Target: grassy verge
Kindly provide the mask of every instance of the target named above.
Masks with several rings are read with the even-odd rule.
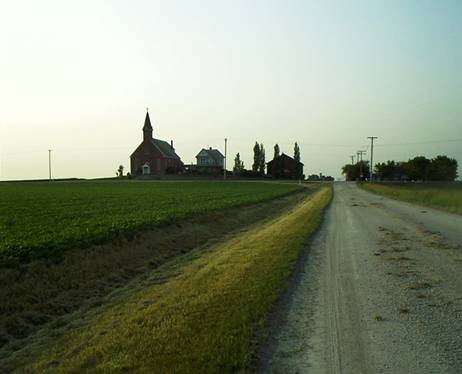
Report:
[[[396,199],[439,209],[458,214],[462,214],[462,184],[457,183],[451,184],[367,184],[359,184],[360,187],[372,192]]]
[[[323,211],[331,199],[331,187],[325,187],[309,197],[287,214],[244,232],[225,242],[217,245],[201,256],[157,275],[158,279],[151,280],[152,284],[138,291],[127,294],[121,301],[97,314],[80,327],[69,332],[55,342],[53,347],[42,348],[42,354],[32,365],[22,369],[26,372],[45,372],[49,371],[65,373],[79,372],[198,373],[219,373],[246,371],[249,367],[255,347],[253,340],[257,332],[263,325],[269,309],[285,286],[305,240],[320,225]]]

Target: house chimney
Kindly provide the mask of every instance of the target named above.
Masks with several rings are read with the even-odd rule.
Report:
[[[171,149],[174,150],[173,144],[173,140],[171,140]]]

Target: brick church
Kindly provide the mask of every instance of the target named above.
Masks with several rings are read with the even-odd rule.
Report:
[[[131,174],[135,176],[144,175],[151,175],[174,174],[181,172],[184,166],[180,158],[175,152],[173,145],[173,140],[169,143],[165,141],[153,138],[153,129],[148,111],[147,111],[143,129],[143,140],[130,157],[131,161]]]

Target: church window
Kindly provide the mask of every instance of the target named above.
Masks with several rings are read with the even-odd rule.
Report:
[[[142,174],[145,175],[149,175],[150,173],[150,167],[147,163],[143,165],[142,170]]]

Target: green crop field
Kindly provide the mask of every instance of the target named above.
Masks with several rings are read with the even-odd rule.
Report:
[[[440,209],[458,214],[462,214],[462,183],[440,183],[400,184],[396,183],[384,184],[360,184],[361,187],[369,191],[387,196],[396,199]]]
[[[196,215],[236,206],[264,201],[294,192],[304,187],[294,184],[255,183],[247,182],[198,182],[80,181],[74,182],[34,183],[0,183],[0,264],[15,264],[41,258],[56,257],[65,249],[107,241],[120,235],[129,236],[142,229],[175,222]]]

